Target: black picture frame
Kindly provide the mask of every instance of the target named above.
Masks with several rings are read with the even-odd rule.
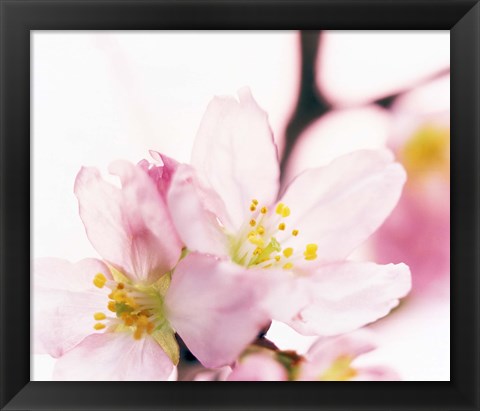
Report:
[[[0,142],[0,251],[1,333],[0,369],[1,407],[6,410],[82,410],[86,409],[185,410],[195,409],[348,410],[480,410],[479,373],[480,344],[478,255],[479,249],[479,106],[480,6],[477,1],[463,0],[398,1],[356,0],[316,1],[304,0],[241,1],[165,0],[0,0],[1,59]],[[348,384],[326,383],[212,383],[122,382],[30,382],[30,217],[30,91],[30,30],[125,30],[182,29],[347,29],[418,30],[447,29],[451,31],[451,304],[451,382],[352,383]]]

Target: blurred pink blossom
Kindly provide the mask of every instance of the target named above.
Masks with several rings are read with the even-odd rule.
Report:
[[[258,106],[248,89],[239,91],[239,100],[229,97],[216,97],[210,104],[200,126],[193,149],[191,165],[180,165],[175,173],[168,196],[169,208],[178,233],[189,250],[216,256],[252,270],[264,270],[257,282],[271,281],[271,290],[264,298],[274,317],[307,335],[334,335],[355,329],[386,315],[410,289],[410,272],[404,264],[383,266],[372,263],[358,263],[345,261],[351,252],[375,231],[396,205],[405,179],[404,170],[387,151],[363,150],[338,158],[327,166],[305,171],[293,181],[283,194],[279,195],[279,168],[277,151],[265,113]]]
[[[449,104],[449,76],[407,94],[397,101],[392,110],[392,134],[388,143],[407,170],[408,180],[397,207],[372,239],[375,256],[380,262],[406,262],[412,270],[413,294],[429,290],[444,295],[448,288],[448,281],[450,262],[450,137]]]
[[[360,366],[355,363],[357,358],[375,349],[376,345],[372,343],[372,337],[363,330],[335,337],[322,338],[317,341],[303,357],[291,351],[275,351],[262,348],[253,348],[241,357],[233,367],[232,372],[225,378],[229,381],[316,381],[396,381],[400,379],[397,373],[388,367],[378,366]]]
[[[317,56],[316,69],[317,86],[323,97],[336,107],[356,106],[370,103],[378,99],[411,89],[430,77],[449,69],[450,60],[450,39],[448,31],[439,32],[417,31],[385,31],[380,33],[375,31],[325,31],[321,40],[321,47]]]
[[[257,305],[264,290],[254,285],[251,273],[211,257],[191,253],[180,261],[182,246],[174,229],[158,188],[158,180],[152,180],[143,167],[117,160],[110,167],[110,172],[120,177],[122,188],[104,182],[96,169],[82,168],[76,179],[75,192],[79,202],[80,212],[88,237],[104,261],[90,259],[74,264],[58,259],[36,259],[35,264],[35,346],[37,353],[46,353],[58,358],[53,378],[63,380],[166,380],[179,360],[179,349],[175,337],[177,332],[195,356],[207,367],[218,367],[231,363],[255,337],[269,319]]]

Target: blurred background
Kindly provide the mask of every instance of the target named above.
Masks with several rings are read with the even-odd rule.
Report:
[[[268,114],[281,159],[283,187],[304,169],[328,164],[335,157],[358,149],[389,147],[407,170],[408,180],[398,206],[378,232],[351,258],[386,263],[406,262],[412,269],[413,291],[392,314],[369,327],[375,334],[380,349],[361,357],[362,364],[382,364],[394,367],[405,381],[450,380],[450,295],[449,291],[450,235],[450,78],[449,71],[450,49],[449,31],[363,31],[187,32],[32,32],[32,220],[33,258],[53,256],[73,261],[98,256],[86,237],[73,192],[73,181],[82,165],[98,167],[105,175],[108,164],[119,157],[134,162],[149,157],[148,150],[152,149],[187,163],[198,126],[208,103],[214,95],[234,94],[243,86],[249,86],[256,100]],[[274,323],[267,335],[282,349],[307,350],[314,339],[299,335],[284,325]],[[50,357],[34,355],[32,363],[32,380],[49,380],[54,362]]]

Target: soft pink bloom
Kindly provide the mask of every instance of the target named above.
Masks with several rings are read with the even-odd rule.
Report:
[[[371,263],[355,263],[344,260],[378,228],[396,205],[405,180],[405,172],[388,151],[362,150],[340,157],[326,166],[308,170],[298,176],[283,193],[279,193],[279,166],[277,152],[266,116],[246,88],[239,92],[239,101],[231,97],[216,97],[209,105],[200,126],[192,154],[192,165],[179,165],[173,178],[168,196],[169,208],[178,233],[188,249],[228,260],[240,266],[263,271],[257,281],[271,281],[271,290],[265,297],[265,303],[273,311],[272,318],[284,321],[302,333],[316,335],[331,335],[350,331],[386,315],[410,289],[410,272],[404,264],[382,266]]]
[[[393,109],[393,131],[388,143],[407,170],[408,180],[397,207],[373,238],[375,256],[381,262],[406,262],[412,270],[413,292],[433,291],[444,296],[447,287],[450,264],[450,157],[449,90],[449,78],[447,77],[407,94],[397,101]]]
[[[152,163],[145,159],[141,160],[138,164],[149,176],[155,183],[158,191],[164,200],[166,200],[166,196],[173,176],[179,163],[173,159],[156,151],[150,150],[150,154],[154,162]]]
[[[241,267],[228,264],[212,257],[191,253],[181,260],[182,246],[169,218],[158,184],[143,168],[120,160],[111,165],[110,172],[121,178],[121,188],[105,182],[96,169],[84,168],[79,172],[75,185],[75,193],[79,202],[80,212],[88,237],[104,261],[90,259],[74,264],[58,259],[36,259],[35,264],[35,347],[37,353],[47,353],[58,358],[53,378],[63,380],[166,380],[180,357],[175,336],[177,332],[191,351],[205,367],[219,367],[233,362],[269,319],[257,305],[264,290],[253,282],[254,272],[247,272]]]
[[[237,361],[237,363],[226,379],[228,381],[288,381],[288,371],[275,357],[275,353],[267,350],[262,350],[262,351],[249,354]]]
[[[313,344],[305,356],[306,361],[301,365],[298,380],[344,381],[348,380],[355,381],[396,381],[401,379],[395,371],[390,368],[381,366],[360,366],[356,364],[356,359],[364,354],[368,353],[377,348],[369,334],[361,329],[352,333],[330,338],[322,338]]]
[[[239,359],[228,376],[227,381],[286,381],[290,380],[303,381],[396,381],[400,379],[397,373],[388,367],[376,366],[360,366],[356,364],[356,358],[377,348],[372,342],[370,336],[363,331],[351,333],[336,337],[322,338],[317,341],[304,356],[298,356],[295,352],[283,351],[274,351],[260,348],[254,349],[249,354],[248,352]]]

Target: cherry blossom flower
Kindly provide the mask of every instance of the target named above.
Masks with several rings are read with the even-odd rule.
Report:
[[[272,317],[287,323],[300,332],[313,335],[334,335],[355,329],[386,315],[410,289],[410,272],[404,264],[382,266],[367,262],[345,261],[351,252],[378,228],[396,205],[405,181],[405,172],[388,151],[363,150],[340,157],[324,167],[308,170],[296,177],[283,193],[279,193],[279,166],[277,153],[266,115],[258,106],[248,89],[239,91],[239,101],[231,97],[215,97],[209,105],[199,128],[192,154],[191,165],[178,165],[167,197],[170,211],[180,237],[189,250],[215,256],[239,266],[262,271],[259,281],[269,278],[272,286],[264,301],[272,311]]]
[[[58,259],[36,259],[34,268],[36,292],[35,296],[34,325],[36,353],[47,353],[57,358],[54,374],[54,379],[67,380],[166,380],[179,360],[179,349],[175,337],[177,332],[194,355],[207,367],[219,367],[233,362],[264,326],[269,319],[257,305],[264,290],[252,281],[253,272],[246,272],[241,266],[232,266],[213,257],[192,253],[180,260],[183,247],[175,231],[158,187],[162,186],[142,165],[137,166],[119,160],[110,166],[110,172],[121,179],[121,188],[105,182],[95,168],[81,168],[75,183],[75,193],[79,202],[80,214],[90,241],[104,260],[87,259],[74,264]],[[158,178],[160,171],[165,171],[164,176],[169,176],[167,170],[154,169]]]
[[[307,353],[303,357],[292,351],[275,351],[253,346],[244,353],[233,367],[232,372],[224,378],[228,381],[396,381],[400,379],[398,374],[390,368],[381,366],[363,366],[357,364],[357,358],[375,349],[370,337],[365,331],[360,330],[355,332],[335,337],[321,338],[315,342]]]

